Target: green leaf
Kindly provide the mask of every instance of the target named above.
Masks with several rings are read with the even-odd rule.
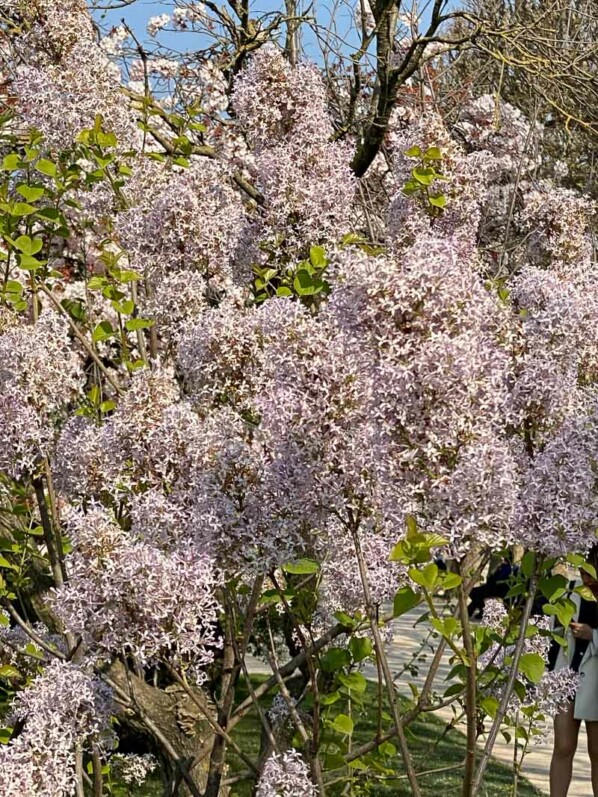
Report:
[[[385,741],[380,745],[378,749],[380,754],[385,757],[394,757],[397,752],[396,746],[389,741]]]
[[[42,186],[35,186],[23,184],[16,187],[16,191],[28,202],[34,202],[43,196],[45,192],[45,188]]]
[[[85,306],[82,300],[76,299],[74,300],[62,299],[61,304],[71,317],[78,321],[82,321],[85,319],[86,311]]]
[[[321,667],[324,672],[333,672],[342,668],[350,663],[351,659],[350,653],[347,649],[336,647],[332,647],[322,656],[320,661]]]
[[[428,148],[424,154],[424,158],[428,160],[442,160],[442,155],[441,151],[437,146],[433,146]]]
[[[404,154],[409,157],[421,157],[422,153],[422,151],[420,147],[416,145],[406,150]]]
[[[480,704],[481,707],[493,720],[496,715],[499,705],[498,699],[492,696],[486,696],[481,699]]]
[[[519,668],[520,672],[530,681],[535,684],[540,681],[544,673],[546,664],[544,659],[537,653],[525,653],[520,657]]]
[[[333,720],[332,727],[339,732],[345,735],[352,735],[354,728],[354,724],[352,719],[348,715],[344,714],[340,714]]]
[[[12,738],[13,728],[0,728],[0,744],[8,744]]]
[[[442,208],[446,207],[447,203],[447,200],[445,196],[441,194],[429,197],[429,204],[435,207]]]
[[[563,628],[567,628],[574,616],[576,611],[576,605],[569,599],[564,597],[557,600],[555,603],[543,606],[543,612],[547,615],[556,617],[559,623]]]
[[[582,564],[581,569],[592,577],[592,578],[597,579],[596,568],[590,563],[586,561],[584,561],[583,566]]]
[[[397,561],[403,564],[413,564],[424,563],[430,559],[429,549],[423,544],[423,536],[419,534],[416,540],[411,540],[406,539],[398,542],[393,548],[389,557],[389,561]]]
[[[349,648],[353,658],[354,662],[359,662],[365,659],[371,655],[373,648],[371,640],[366,637],[357,637],[353,636],[349,643]]]
[[[311,264],[316,268],[324,268],[327,264],[326,253],[324,247],[320,246],[311,246],[310,249],[310,255],[309,255]]]
[[[327,771],[331,771],[344,768],[346,765],[344,758],[341,754],[337,753],[326,753],[324,756],[324,769]]]
[[[57,173],[57,169],[56,165],[52,162],[46,159],[41,158],[35,165],[35,169],[46,176],[55,177]]]
[[[103,169],[112,163],[115,157],[111,154],[105,157],[97,155],[94,156],[97,163],[100,168]]]
[[[337,690],[333,692],[326,695],[322,695],[320,698],[320,703],[325,706],[334,704],[339,700],[341,696]]]
[[[151,328],[154,324],[154,320],[148,319],[138,318],[134,318],[129,320],[125,322],[125,328],[129,331],[134,331],[142,329],[147,329]]]
[[[19,257],[19,267],[23,269],[31,271],[35,271],[47,262],[45,261],[41,261],[36,259],[36,258],[26,254],[20,254]]]
[[[596,597],[592,591],[588,587],[584,585],[580,585],[573,590],[577,593],[582,597],[583,600],[589,601],[596,602]]]
[[[276,294],[277,296],[284,297],[292,296],[293,294],[292,290],[285,286],[281,286],[277,289]]]
[[[92,405],[97,406],[101,399],[101,391],[99,385],[94,385],[88,393],[88,399]]]
[[[428,548],[436,547],[440,547],[444,546],[448,544],[448,540],[440,535],[435,533],[424,533],[423,535],[425,543]]]
[[[409,611],[420,603],[422,599],[420,595],[414,591],[411,587],[407,586],[399,589],[395,595],[393,605],[393,616],[398,617]]]
[[[360,672],[354,672],[347,675],[341,674],[338,677],[339,681],[348,689],[361,694],[365,693],[367,686],[366,678]]]
[[[277,590],[271,589],[272,590],[267,590],[260,596],[259,603],[262,604],[278,603],[282,600]]]
[[[416,519],[411,514],[407,514],[405,519],[406,529],[406,536],[407,540],[414,539],[419,533]]]
[[[14,242],[15,247],[23,253],[27,255],[34,255],[40,251],[43,245],[43,241],[38,238],[32,239],[26,235],[20,235]]]
[[[443,693],[443,697],[448,698],[454,696],[463,692],[465,688],[463,684],[456,683],[449,686]]]
[[[405,183],[402,190],[404,194],[408,196],[412,195],[421,191],[421,186],[416,180],[410,180]]]
[[[364,243],[366,239],[361,235],[357,233],[351,232],[343,236],[341,240],[341,245],[346,246],[352,244],[359,244]]]
[[[2,169],[8,171],[13,171],[19,168],[21,162],[21,158],[19,154],[15,153],[10,153],[3,158],[2,165]]]
[[[334,618],[346,628],[351,629],[355,628],[357,623],[351,616],[346,613],[341,611],[334,612]]]
[[[36,207],[30,204],[23,202],[14,202],[11,207],[10,213],[12,216],[21,217],[30,215],[38,210]]]
[[[555,575],[548,577],[544,577],[539,580],[538,587],[543,596],[549,601],[553,601],[561,597],[566,593],[568,581],[563,575]]]
[[[66,221],[62,213],[56,208],[49,207],[45,207],[38,210],[36,215],[39,217],[58,224],[66,228]]]
[[[535,561],[535,556],[533,552],[529,551],[522,557],[520,566],[521,572],[528,579],[532,574],[534,569]]]
[[[447,572],[444,574],[440,574],[441,578],[441,582],[443,589],[450,589],[454,588],[458,586],[462,583],[462,577],[456,573],[451,572]]]
[[[107,281],[105,277],[97,276],[93,276],[88,280],[87,286],[89,290],[99,290],[103,289],[106,285]]]
[[[417,584],[423,587],[430,592],[434,589],[438,581],[438,575],[439,571],[437,566],[435,563],[431,562],[422,569],[412,568],[409,571],[410,578]]]
[[[126,365],[128,369],[132,372],[146,367],[147,363],[144,359],[138,359],[133,362],[127,362]]]
[[[0,678],[5,679],[15,678],[19,678],[21,674],[14,666],[8,664],[0,666]]]
[[[115,335],[115,332],[111,324],[107,321],[101,321],[96,327],[93,332],[92,337],[92,342],[98,342],[103,341]]]
[[[0,568],[3,568],[13,570],[18,570],[18,568],[4,557],[0,555]]]
[[[294,563],[283,565],[282,568],[285,572],[292,574],[312,574],[318,572],[321,566],[315,561],[306,559],[301,559]]]
[[[134,302],[130,299],[125,299],[122,301],[114,301],[111,303],[113,308],[120,314],[124,315],[128,315],[132,314],[135,308]]]
[[[461,623],[455,618],[449,617],[444,619],[436,618],[432,618],[431,621],[432,626],[445,638],[450,639],[461,632]]]
[[[100,403],[99,408],[102,413],[106,413],[112,410],[116,407],[116,402],[112,400],[108,400]]]
[[[138,272],[131,270],[126,269],[118,272],[115,276],[121,283],[128,283],[141,280],[142,276]]]
[[[296,293],[300,296],[313,295],[321,291],[321,281],[318,287],[318,280],[314,280],[311,274],[305,269],[299,269],[295,275],[293,285]]]
[[[412,174],[415,179],[416,180],[423,185],[428,186],[432,184],[436,178],[436,173],[435,169],[428,167],[418,167],[412,170]]]

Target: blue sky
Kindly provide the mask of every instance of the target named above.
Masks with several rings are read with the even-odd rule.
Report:
[[[172,12],[173,3],[162,0],[137,0],[132,5],[106,12],[99,11],[95,14],[99,21],[110,26],[118,26],[123,18],[129,26],[142,41],[151,41],[146,32],[146,25],[149,18],[164,13]],[[161,34],[159,38],[164,44],[179,49],[200,49],[201,44],[198,48],[197,34],[184,34],[179,33]],[[251,4],[253,14],[272,12],[284,7],[284,0],[254,0]],[[317,7],[320,21],[325,23],[328,17],[329,9],[337,4],[330,0],[324,0],[320,3],[314,2],[311,7]],[[309,36],[303,44],[307,54],[317,60],[320,52],[314,36]],[[345,22],[337,17],[340,32],[349,21],[349,10],[341,4],[337,9],[337,14],[344,15]],[[423,17],[424,22],[430,17],[424,8]],[[457,0],[453,0],[449,5],[454,7],[458,4]],[[309,0],[305,0],[305,5],[309,6]],[[431,0],[426,5],[431,6]],[[420,6],[424,6],[423,1]]]

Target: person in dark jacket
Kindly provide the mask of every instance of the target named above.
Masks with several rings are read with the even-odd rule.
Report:
[[[504,599],[509,591],[508,581],[513,571],[512,564],[504,557],[496,569],[488,576],[485,583],[472,589],[470,595],[471,602],[468,607],[468,613],[470,618],[482,618],[485,601],[491,598],[497,598]]]

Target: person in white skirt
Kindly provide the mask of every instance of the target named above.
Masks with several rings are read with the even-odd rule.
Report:
[[[572,591],[569,597],[576,605],[575,617],[566,631],[567,649],[553,642],[549,665],[554,670],[567,666],[579,673],[580,678],[574,701],[570,702],[566,710],[556,715],[554,722],[554,746],[550,769],[550,797],[567,797],[571,781],[573,759],[576,752],[581,721],[585,721],[594,797],[598,797],[598,605],[597,601],[583,600],[578,593]],[[598,599],[598,581],[581,569],[581,581],[576,585],[585,584]],[[598,570],[598,546],[593,546],[587,561]]]

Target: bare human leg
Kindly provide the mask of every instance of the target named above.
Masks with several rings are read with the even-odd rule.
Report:
[[[572,775],[573,758],[577,748],[580,721],[573,718],[573,705],[571,701],[566,710],[555,717],[554,724],[554,747],[550,770],[550,797],[567,797]],[[598,797],[598,793],[594,787],[594,797]],[[598,728],[596,729],[596,738],[598,744]],[[598,723],[588,723],[593,724],[598,726]]]
[[[591,765],[591,770],[592,786],[594,797],[598,797],[598,721],[586,721],[588,752]]]

